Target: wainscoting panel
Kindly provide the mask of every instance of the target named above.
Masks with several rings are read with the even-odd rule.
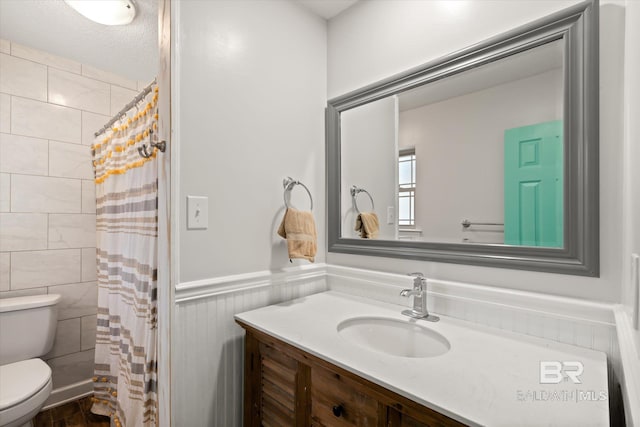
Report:
[[[238,313],[320,292],[327,290],[324,264],[310,268],[296,269],[276,273],[262,272],[211,280],[179,285],[176,290],[176,313],[173,334],[174,346],[173,361],[174,380],[172,396],[174,421],[176,425],[211,427],[233,427],[242,425],[242,414],[243,342],[244,332],[235,322],[233,316]]]

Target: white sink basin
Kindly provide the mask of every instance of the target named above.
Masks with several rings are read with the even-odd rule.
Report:
[[[395,356],[415,358],[425,358],[438,356],[448,352],[451,347],[449,341],[439,333],[418,324],[410,320],[405,321],[380,317],[358,317],[342,321],[337,327],[339,335],[348,341],[370,350]]]

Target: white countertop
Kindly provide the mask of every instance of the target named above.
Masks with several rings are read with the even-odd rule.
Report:
[[[393,356],[366,349],[348,341],[337,333],[337,325],[345,319],[367,316],[384,317],[411,322],[416,321],[400,314],[403,307],[330,291],[235,315],[236,319],[298,348],[319,357],[410,399],[469,425],[498,426],[609,426],[608,399],[602,397],[607,391],[607,372],[606,355],[600,352],[500,330],[446,317],[435,323],[418,320],[418,324],[438,332],[449,340],[451,347],[447,353],[433,358],[412,358]],[[583,363],[584,369],[577,384],[568,378],[558,384],[540,384],[540,361],[576,361]]]

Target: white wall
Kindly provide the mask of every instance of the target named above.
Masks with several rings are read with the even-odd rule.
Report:
[[[378,80],[478,42],[572,4],[577,1],[487,1],[474,2],[386,1],[360,2],[329,22],[328,47],[328,93],[330,98],[372,83]],[[397,272],[421,271],[432,277],[604,301],[619,301],[622,263],[621,241],[622,237],[622,107],[624,16],[623,3],[603,1],[600,8],[600,89],[601,97],[600,112],[601,134],[600,143],[601,269],[600,278],[593,278],[447,264],[328,253],[327,258],[328,263]]]
[[[236,313],[326,289],[324,280],[305,279],[308,261],[289,262],[285,241],[275,234],[284,213],[282,180],[288,175],[303,182],[312,193],[319,241],[316,264],[323,263],[326,252],[324,227],[325,215],[324,108],[326,104],[326,22],[289,0],[249,1],[220,0],[214,1],[172,2],[173,62],[172,155],[179,165],[171,171],[178,191],[171,203],[179,204],[177,243],[179,250],[171,254],[179,268],[172,345],[172,425],[232,427],[241,425],[242,395],[242,330],[232,320]],[[199,231],[186,229],[186,195],[209,196],[209,229]],[[293,206],[307,210],[310,202],[304,189],[295,187],[292,194]],[[288,279],[274,279],[275,273],[290,265],[303,276],[294,284]],[[204,290],[196,299],[182,296],[191,289]]]
[[[640,157],[640,97],[640,82],[637,77],[640,73],[640,3],[633,1],[627,1],[626,9],[625,67],[625,113],[624,176],[624,230],[623,239],[624,248],[623,252],[624,260],[622,301],[628,313],[631,314],[635,304],[634,298],[640,298],[639,284],[631,282],[631,254],[640,254],[640,224],[638,220],[640,216],[640,169],[637,162]],[[635,331],[636,347],[640,352],[640,332]]]
[[[461,242],[465,238],[475,242],[504,243],[503,227],[473,227],[464,232],[460,221],[467,219],[473,222],[504,223],[504,130],[554,120],[562,119],[562,73],[560,68],[540,74],[402,112],[399,123],[399,148],[415,147],[417,160],[416,205],[416,227],[423,229],[422,238],[428,241]]]
[[[252,271],[277,270],[290,265],[285,241],[275,234],[284,213],[282,180],[288,175],[303,182],[313,194],[316,224],[318,228],[318,254],[315,262],[323,262],[326,253],[323,226],[325,221],[324,142],[324,109],[326,102],[326,22],[290,1],[283,0],[257,1],[180,2],[176,19],[178,43],[177,64],[177,124],[176,140],[180,147],[179,157],[180,249],[180,278],[181,282]],[[186,230],[186,195],[209,196],[209,228],[205,230]],[[307,210],[310,202],[304,189],[294,188],[292,205]],[[307,261],[294,260],[294,264],[303,264]]]
[[[397,235],[397,221],[387,224],[387,208],[391,207],[397,213],[398,153],[397,128],[398,123],[397,96],[379,100],[341,113],[341,159],[343,167],[341,173],[341,181],[342,237],[359,238],[361,234],[355,231],[355,224],[358,213],[355,208],[350,192],[351,187],[355,185],[368,191],[373,200],[380,226],[379,239],[395,239]],[[371,201],[365,192],[355,196],[361,212],[371,212]]]

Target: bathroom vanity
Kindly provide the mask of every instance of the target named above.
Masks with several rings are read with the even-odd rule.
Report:
[[[606,357],[603,353],[482,326],[446,317],[435,323],[412,319],[401,314],[403,307],[331,291],[235,315],[236,320],[245,330],[244,426],[437,426],[483,425],[500,426],[535,425],[573,426],[604,426],[609,425]]]

